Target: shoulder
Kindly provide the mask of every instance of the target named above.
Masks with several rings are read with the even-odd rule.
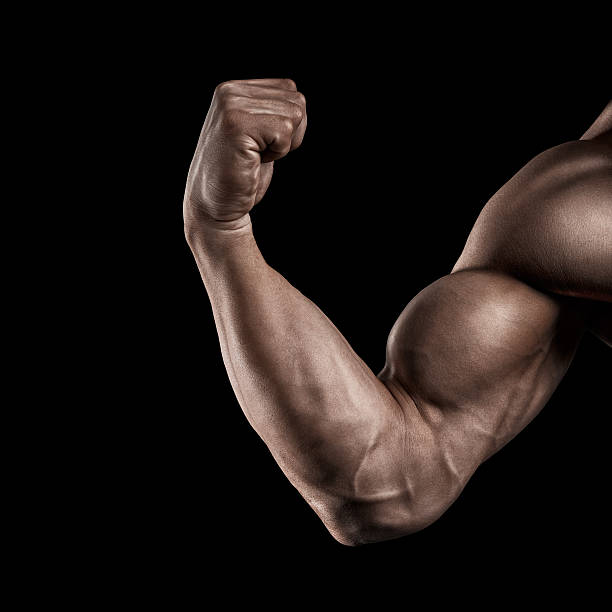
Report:
[[[496,196],[504,197],[505,192],[512,192],[519,187],[528,194],[537,195],[550,200],[556,198],[563,199],[565,194],[588,190],[600,191],[603,184],[609,188],[612,177],[612,147],[602,142],[587,140],[576,140],[553,147],[536,156],[507,183]]]
[[[545,290],[573,295],[588,293],[602,293],[610,268],[610,244],[609,237],[612,233],[612,149],[604,144],[591,141],[573,141],[550,149],[537,156],[508,181],[489,201],[481,212],[469,236],[464,249],[453,270],[490,269],[505,272]]]
[[[515,174],[489,201],[484,208],[477,222],[486,221],[494,214],[506,224],[512,221],[518,221],[517,215],[542,215],[553,213],[566,203],[574,204],[583,195],[588,195],[591,201],[596,197],[610,203],[612,195],[612,148],[600,142],[578,140],[565,143],[551,148],[536,156]]]
[[[563,143],[546,150],[533,158],[533,162],[541,164],[553,169],[560,164],[578,164],[579,167],[592,167],[593,164],[600,165],[612,164],[612,146],[604,141],[588,140],[576,140]]]
[[[490,220],[494,217],[494,224],[507,239],[538,237],[543,232],[565,232],[573,226],[589,221],[589,217],[596,213],[609,212],[612,205],[612,148],[599,142],[587,141],[572,141],[552,148],[538,155],[525,166],[492,197],[483,210],[477,224],[489,230],[482,238],[499,240],[500,236],[493,236]],[[509,230],[521,230],[517,232],[510,233]]]

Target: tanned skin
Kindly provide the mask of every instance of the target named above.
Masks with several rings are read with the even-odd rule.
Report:
[[[400,537],[432,524],[456,499],[477,467],[525,427],[547,402],[569,366],[581,337],[589,327],[610,342],[610,309],[612,298],[612,110],[611,104],[581,140],[556,147],[533,159],[486,204],[452,273],[429,285],[409,303],[388,336],[386,367],[375,376],[322,311],[266,263],[254,239],[249,211],[261,200],[271,180],[275,161],[300,145],[307,125],[305,99],[290,79],[263,79],[225,82],[216,88],[189,173],[184,203],[185,232],[210,298],[224,361],[234,392],[249,422],[269,448],[279,466],[339,542],[352,545]]]

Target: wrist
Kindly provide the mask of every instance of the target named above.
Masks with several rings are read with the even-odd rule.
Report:
[[[184,207],[184,230],[186,239],[190,246],[205,242],[223,240],[227,237],[252,233],[251,217],[248,213],[237,219],[231,220],[222,220],[216,219],[197,209]]]
[[[239,219],[228,221],[223,221],[212,219],[204,215],[185,215],[185,237],[195,259],[206,287],[210,290],[214,283],[214,278],[227,277],[233,277],[244,268],[247,262],[253,263],[262,258],[253,235],[250,217],[248,213]]]

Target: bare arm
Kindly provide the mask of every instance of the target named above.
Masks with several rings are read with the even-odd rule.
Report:
[[[275,79],[261,81],[229,82],[217,88],[189,174],[184,209],[186,235],[200,269],[212,306],[225,364],[237,398],[250,423],[266,443],[282,469],[340,541],[352,544],[357,528],[352,505],[376,505],[378,498],[404,498],[407,486],[398,467],[403,464],[400,421],[405,417],[390,392],[359,358],[325,315],[265,262],[254,240],[248,210],[261,199],[270,181],[274,161],[300,144],[306,122],[304,101],[292,82]]]
[[[189,233],[190,241],[211,301],[226,369],[240,404],[250,423],[267,445],[280,467],[318,514],[335,537],[345,543],[353,543],[359,529],[355,512],[363,513],[367,507],[395,500],[394,507],[401,516],[389,518],[404,526],[408,521],[406,501],[411,492],[404,474],[406,459],[403,450],[404,412],[391,393],[354,352],[340,333],[322,312],[265,262],[255,242],[250,225],[237,230],[192,226]],[[410,427],[415,434],[418,429],[418,422]]]
[[[185,231],[210,297],[224,360],[234,391],[247,418],[268,446],[276,461],[338,540],[350,544],[386,539],[410,533],[434,521],[456,499],[477,466],[519,431],[541,409],[568,367],[582,330],[581,318],[560,302],[502,273],[478,270],[461,272],[442,278],[419,294],[407,307],[389,336],[386,366],[378,377],[363,363],[325,315],[265,262],[255,242],[248,212],[262,197],[273,173],[271,163],[299,144],[305,125],[305,108],[291,81],[233,82],[216,91],[189,174],[185,201]]]
[[[424,422],[410,397],[394,385],[389,389],[360,359],[325,315],[265,262],[254,239],[248,211],[262,198],[272,173],[272,162],[300,144],[306,112],[292,82],[272,80],[229,83],[217,88],[189,174],[184,209],[186,235],[197,262],[212,305],[225,364],[237,398],[250,423],[266,443],[281,468],[339,541],[349,544],[397,536],[422,527],[441,514],[461,488],[457,476],[436,444],[435,432]]]
[[[265,262],[255,242],[250,225],[234,230],[191,225],[190,242],[212,304],[225,366],[239,402],[250,423],[265,442],[281,468],[340,543],[352,544],[398,537],[422,528],[440,516],[459,494],[476,468],[527,424],[543,406],[569,366],[580,331],[580,322],[553,300],[506,276],[480,272],[459,273],[442,279],[415,297],[398,321],[389,338],[387,364],[378,378],[361,360],[326,316]]]

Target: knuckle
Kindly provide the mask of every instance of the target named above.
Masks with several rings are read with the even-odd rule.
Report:
[[[282,81],[283,85],[289,89],[297,90],[297,87],[295,82],[291,79],[282,79]]]
[[[226,81],[219,84],[215,89],[215,96],[222,98],[230,94],[234,89],[234,83],[231,81]]]
[[[223,93],[227,88],[229,84],[229,81],[224,81],[226,82],[222,82],[216,86],[215,91],[215,93]]]
[[[222,102],[225,112],[240,108],[238,107],[242,99],[241,96],[235,94],[231,92],[224,95]]]
[[[288,154],[291,150],[291,143],[289,139],[283,139],[279,141],[278,141],[276,146],[277,152],[280,156],[284,156]]]
[[[297,123],[301,122],[302,119],[305,113],[304,112],[303,108],[298,105],[292,102],[291,107],[291,112],[292,116]]]
[[[288,118],[284,118],[281,122],[280,127],[281,131],[285,136],[288,134],[292,134],[292,133],[294,129],[294,123]]]
[[[278,128],[274,133],[273,141],[276,143],[276,147],[280,149],[287,150],[289,149],[291,142],[291,135],[292,134],[281,128]]]

